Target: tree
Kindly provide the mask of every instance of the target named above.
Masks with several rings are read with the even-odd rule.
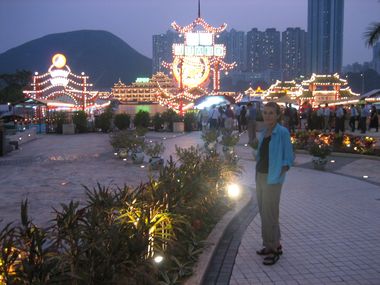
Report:
[[[95,118],[95,127],[100,129],[104,132],[108,132],[111,128],[112,124],[112,119],[113,115],[112,108],[109,106],[108,106],[103,113],[96,117]]]
[[[87,132],[87,115],[85,111],[75,111],[73,115],[73,123],[75,124],[77,133],[78,132],[81,133]]]
[[[141,110],[135,114],[134,120],[134,124],[136,128],[139,127],[148,128],[150,124],[150,117],[149,112]]]
[[[365,31],[366,44],[370,47],[374,46],[377,41],[379,40],[380,36],[380,22],[377,22],[373,23],[368,27],[366,33]]]
[[[19,69],[16,73],[12,74],[0,74],[0,83],[3,83],[5,87],[0,90],[0,104],[5,104],[9,102],[12,103],[22,100],[24,96],[22,92],[25,87],[30,83],[31,79],[31,72],[24,70],[19,71]]]
[[[114,125],[120,130],[124,130],[128,128],[129,128],[130,124],[130,116],[128,114],[124,113],[119,113],[121,114],[116,114],[114,118]]]

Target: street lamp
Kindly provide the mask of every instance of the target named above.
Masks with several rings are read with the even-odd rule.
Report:
[[[362,91],[363,92],[361,92],[363,96],[364,92],[364,73],[362,73],[360,74],[362,81],[362,85],[361,83]]]

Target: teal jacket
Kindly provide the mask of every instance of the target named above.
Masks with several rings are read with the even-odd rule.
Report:
[[[294,156],[293,151],[293,147],[291,143],[289,131],[284,127],[277,123],[272,132],[271,139],[269,145],[269,165],[267,183],[270,184],[282,184],[285,178],[285,174],[281,175],[281,171],[283,166],[287,166],[290,168],[293,164]],[[266,128],[264,128],[259,135],[258,154],[260,153],[261,145],[263,141],[266,130]],[[257,155],[257,159],[260,160],[260,155]]]

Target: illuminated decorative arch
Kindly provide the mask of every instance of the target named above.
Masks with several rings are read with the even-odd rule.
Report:
[[[46,73],[40,75],[36,72],[33,78],[33,82],[32,84],[33,90],[26,90],[22,92],[28,97],[35,99],[51,100],[54,99],[64,101],[64,98],[69,98],[74,101],[75,109],[80,109],[85,110],[90,106],[96,105],[96,102],[98,98],[98,91],[89,91],[89,88],[93,86],[88,81],[89,77],[83,72],[79,75],[74,74],[66,63],[66,57],[62,54],[55,54],[52,58],[52,64]]]

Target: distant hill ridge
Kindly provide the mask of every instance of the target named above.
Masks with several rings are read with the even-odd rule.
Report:
[[[46,73],[51,63],[51,59],[54,54],[61,53],[65,55],[67,59],[67,64],[71,69],[73,73],[78,74],[84,72],[90,77],[90,81],[94,86],[94,90],[111,88],[120,78],[124,83],[134,82],[137,77],[150,77],[152,70],[152,60],[136,51],[125,42],[110,32],[97,30],[81,30],[62,33],[52,34],[33,40],[0,54],[0,73],[12,73],[18,70],[25,69],[33,72]]]

